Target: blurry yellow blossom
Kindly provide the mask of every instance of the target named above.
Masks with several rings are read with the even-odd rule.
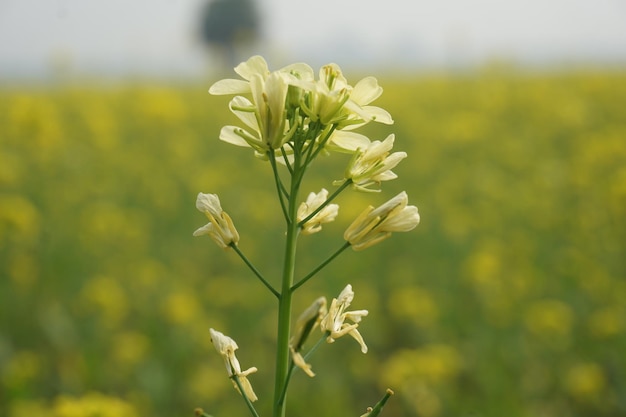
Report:
[[[141,333],[133,331],[127,331],[116,334],[112,339],[112,344],[111,353],[116,362],[123,368],[133,366],[141,362],[146,356],[150,346],[150,341],[148,337]]]
[[[626,311],[618,306],[607,306],[596,311],[591,314],[588,319],[587,322],[590,332],[594,337],[601,338],[617,336],[623,333],[626,328]]]
[[[187,382],[187,386],[189,390],[189,396],[195,401],[200,398],[207,402],[211,402],[220,398],[228,386],[222,383],[223,371],[204,363],[196,363],[191,371],[191,376]]]
[[[455,378],[459,373],[463,365],[462,358],[459,352],[453,347],[449,345],[439,344],[432,344],[420,348],[409,350],[401,350],[393,354],[382,367],[383,371],[381,378],[384,384],[392,386],[401,386],[406,383],[421,381],[428,384],[435,385],[445,383]]]
[[[461,353],[452,346],[441,344],[433,344],[414,349],[397,350],[381,367],[382,371],[380,378],[381,385],[388,386],[393,386],[405,393],[406,398],[419,416],[428,417],[439,416],[444,406],[436,390],[451,385],[462,370],[463,364]]]
[[[442,414],[443,403],[440,397],[437,393],[435,389],[424,383],[420,382],[403,385],[403,391],[405,391],[412,408],[419,417],[436,417]]]
[[[388,307],[393,318],[401,322],[407,321],[414,322],[417,326],[428,327],[433,326],[436,322],[439,316],[439,310],[436,301],[430,292],[426,289],[415,286],[409,287],[399,287],[393,289],[388,299]]]
[[[13,154],[3,150],[0,154],[0,187],[11,186],[17,185],[22,178],[24,173],[24,162],[17,154]]]
[[[42,399],[22,399],[18,400],[12,401],[8,404],[8,417],[30,417],[34,416],[45,417],[55,417],[48,404]]]
[[[40,215],[35,205],[27,199],[19,195],[4,194],[6,195],[0,195],[0,247],[10,242],[30,243],[38,236],[40,229]]]
[[[113,327],[120,323],[127,315],[130,309],[128,297],[124,289],[117,280],[111,277],[102,275],[91,278],[87,281],[81,291],[80,298],[82,303],[88,311],[93,311],[99,313],[103,324],[107,327]]]
[[[526,326],[530,332],[536,335],[549,338],[556,336],[569,336],[574,318],[574,314],[570,306],[562,301],[554,299],[546,299],[537,301],[530,305],[527,309],[524,315],[524,321]]]
[[[173,125],[184,121],[188,114],[187,104],[178,90],[153,86],[151,87],[144,87],[134,91],[134,110],[139,122],[152,125],[159,124]]]
[[[190,323],[197,318],[200,310],[200,306],[196,297],[192,294],[186,291],[174,291],[166,296],[162,309],[164,314],[170,322],[181,325]]]
[[[88,248],[97,253],[108,245],[118,248],[122,246],[140,249],[148,244],[149,229],[148,218],[143,211],[138,211],[117,202],[107,201],[92,201],[82,205],[81,211],[78,215],[81,229],[78,237],[85,248]]]
[[[15,283],[17,288],[24,289],[30,289],[37,282],[39,274],[38,268],[39,264],[35,256],[24,252],[18,252],[9,258],[7,265],[8,274],[11,280]]]
[[[606,378],[604,372],[600,366],[595,363],[589,362],[576,364],[567,371],[564,377],[564,381],[565,387],[568,393],[578,400],[588,400],[596,398],[601,398],[606,385]]]
[[[315,233],[321,230],[323,224],[334,221],[338,213],[339,206],[336,204],[328,204],[323,209],[318,212],[302,226],[302,234],[307,235]],[[324,188],[318,193],[310,193],[305,202],[301,203],[297,212],[297,221],[301,222],[318,209],[321,205],[325,203],[328,198],[328,191]]]
[[[482,243],[482,245],[470,255],[466,261],[466,270],[469,277],[473,284],[479,289],[488,291],[500,286],[501,264],[501,255],[499,249],[500,243]]]
[[[90,133],[90,138],[92,142],[98,149],[106,151],[113,151],[119,145],[120,139],[120,134],[118,125],[119,121],[110,107],[106,102],[98,101],[91,101],[79,108],[83,116],[83,121]]]
[[[26,350],[16,352],[13,356],[11,356],[4,367],[0,372],[3,381],[10,386],[22,386],[34,382],[41,371],[43,358],[34,351]]]
[[[539,341],[552,348],[558,350],[562,350],[567,349],[571,340],[571,333],[575,317],[571,307],[562,301],[553,299],[545,299],[536,301],[529,305],[524,314],[524,323],[529,332],[533,336]]]
[[[25,138],[29,139],[28,144],[37,155],[46,158],[46,152],[63,145],[63,130],[62,119],[59,113],[59,106],[51,98],[46,95],[30,94],[25,93],[17,95],[13,98],[11,105],[9,106],[7,131],[11,137]]]
[[[133,405],[119,398],[110,396],[96,392],[91,392],[79,397],[75,397],[63,395],[56,398],[52,408],[54,417],[139,417],[139,413]]]

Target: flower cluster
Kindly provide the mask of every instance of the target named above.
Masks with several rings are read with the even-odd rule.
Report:
[[[210,87],[209,92],[216,95],[235,94],[229,105],[230,109],[246,127],[224,126],[220,133],[220,139],[231,144],[252,148],[257,156],[266,159],[276,154],[278,162],[293,162],[294,155],[306,151],[309,157],[323,151],[337,151],[353,153],[370,145],[369,138],[351,131],[370,122],[392,124],[393,120],[387,111],[370,104],[382,94],[382,89],[374,77],[366,77],[353,86],[349,85],[337,64],[329,64],[321,67],[317,80],[312,68],[303,63],[290,65],[273,72],[269,71],[266,61],[261,56],[255,56],[235,67],[235,72],[244,79],[226,79],[218,81]],[[365,173],[361,173],[357,182],[366,182]],[[373,182],[380,181],[372,177]]]

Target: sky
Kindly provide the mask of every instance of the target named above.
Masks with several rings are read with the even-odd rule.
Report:
[[[408,71],[424,68],[472,67],[496,60],[502,60],[524,65],[608,64],[626,66],[626,0],[441,0],[435,1],[407,0],[256,0],[262,18],[263,36],[246,54],[263,54],[274,68],[296,61],[304,61],[315,67],[330,62],[357,69],[398,69]],[[191,78],[203,75],[215,60],[197,40],[198,13],[208,0],[0,0],[0,79],[43,77],[63,71],[81,75],[110,76],[156,76]]]

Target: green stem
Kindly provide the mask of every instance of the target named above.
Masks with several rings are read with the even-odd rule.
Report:
[[[288,220],[281,292],[279,299],[277,345],[274,399],[274,417],[285,417],[285,397],[281,393],[287,389],[290,355],[289,347],[290,329],[291,325],[292,295],[291,287],[294,281],[297,240],[299,229],[296,219],[298,192],[302,173],[299,168],[297,159],[294,164],[294,172],[292,176],[287,218],[292,220]]]
[[[337,126],[334,123],[327,132],[323,139],[320,140],[316,147],[314,152],[311,154],[307,160],[307,162],[309,162],[316,158],[317,156],[325,146],[332,134],[336,129]]]
[[[290,162],[289,161],[286,150],[285,151],[285,146],[289,146],[293,153],[294,149],[291,144],[287,143],[281,147],[282,154],[283,160],[287,169],[290,174],[293,174],[293,168]]]
[[[307,275],[291,287],[291,291],[294,291],[301,286],[332,261],[340,254],[351,245],[349,242],[345,242],[343,246],[341,247],[334,253],[330,256]]]
[[[290,362],[290,366],[285,385],[279,401],[279,403],[283,403],[286,396],[287,388],[291,377],[296,367],[292,360]],[[330,334],[330,332],[326,332],[316,343],[303,357],[305,361],[309,358],[312,354],[320,345]]]
[[[259,417],[259,416],[252,403],[246,394],[237,375],[233,375],[231,378],[234,380],[240,392],[246,403],[246,404],[254,417]]]
[[[324,333],[316,343],[303,357],[306,361],[317,349],[322,343],[325,340],[330,336],[330,332],[328,331],[326,332],[324,332]]]
[[[283,406],[286,396],[288,385],[292,375],[295,365],[291,360],[287,376],[286,377],[285,383],[281,392],[281,394],[278,401],[279,406]]]
[[[269,159],[272,169],[274,177],[276,187],[279,200],[285,219],[288,221],[290,220],[285,203],[285,197],[290,198],[286,191],[280,178],[276,164],[274,149],[270,149],[269,154]]]
[[[239,248],[236,244],[232,243],[230,245],[240,257],[244,262],[269,290],[278,298],[280,297],[280,293],[276,290],[273,287],[262,275],[256,268],[247,258]]]

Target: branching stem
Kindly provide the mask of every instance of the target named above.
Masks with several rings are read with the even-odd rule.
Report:
[[[291,287],[291,290],[294,291],[301,286],[332,261],[351,245],[349,242],[345,242],[340,248],[317,267]]]
[[[278,299],[280,297],[280,293],[276,290],[273,287],[263,276],[256,268],[247,258],[239,248],[236,244],[232,243],[230,245],[234,250],[251,270],[261,281]]]

